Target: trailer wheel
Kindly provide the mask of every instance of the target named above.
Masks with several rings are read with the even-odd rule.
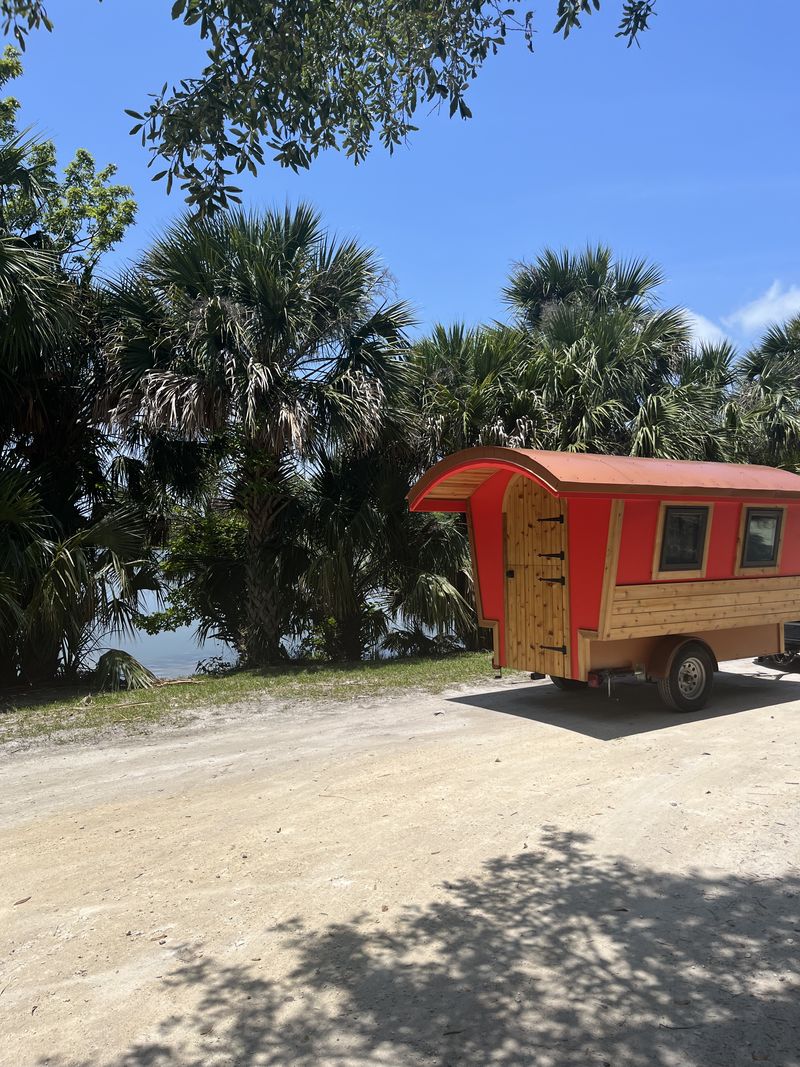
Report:
[[[676,711],[693,712],[702,709],[708,701],[713,687],[714,661],[708,650],[702,643],[695,641],[688,641],[678,647],[673,656],[670,668],[666,676],[658,680],[659,695],[666,705]]]
[[[579,680],[558,676],[550,675],[550,680],[558,689],[566,691],[582,689],[587,686],[587,682]]]

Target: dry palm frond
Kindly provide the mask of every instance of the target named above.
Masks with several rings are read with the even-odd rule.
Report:
[[[109,649],[99,657],[95,670],[95,678],[100,688],[115,691],[123,688],[132,690],[152,688],[158,682],[155,675],[127,652],[119,649]]]

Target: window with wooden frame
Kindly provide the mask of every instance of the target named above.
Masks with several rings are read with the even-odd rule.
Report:
[[[736,573],[752,575],[776,573],[779,566],[785,516],[785,507],[743,507],[740,528]]]
[[[660,509],[653,563],[653,579],[699,578],[705,575],[713,507],[709,504],[700,505],[663,502]]]

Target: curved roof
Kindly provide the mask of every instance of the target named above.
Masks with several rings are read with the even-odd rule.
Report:
[[[800,498],[800,476],[775,468],[753,465],[640,458],[636,457],[532,450],[491,446],[467,449],[447,457],[434,466],[412,487],[407,497],[411,510],[465,510],[469,498],[482,484],[501,470],[527,474],[540,482],[552,493],[558,495],[581,493],[618,496],[641,495],[663,496],[673,494],[677,497]]]

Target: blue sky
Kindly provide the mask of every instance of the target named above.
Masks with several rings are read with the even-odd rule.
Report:
[[[661,264],[667,277],[662,300],[691,309],[705,335],[722,330],[744,347],[775,319],[800,311],[800,152],[797,68],[800,16],[798,0],[661,0],[658,16],[639,49],[626,49],[612,34],[622,0],[604,0],[604,12],[565,42],[550,33],[555,0],[541,0],[536,10],[539,33],[533,56],[516,43],[489,62],[468,98],[475,118],[466,122],[435,114],[420,116],[421,131],[392,158],[379,147],[358,169],[342,155],[330,153],[299,177],[272,164],[244,184],[246,203],[264,205],[307,199],[319,208],[331,228],[376,247],[397,281],[399,295],[414,303],[423,327],[437,321],[480,322],[503,316],[501,290],[510,265],[549,245],[579,247],[588,242],[607,241],[620,256],[647,256]],[[12,89],[23,102],[23,121],[56,140],[62,164],[82,145],[101,162],[117,161],[120,179],[132,185],[140,205],[139,221],[113,261],[133,255],[181,208],[180,197],[151,182],[146,153],[128,132],[131,122],[122,109],[143,107],[149,91],[198,71],[202,56],[194,30],[170,23],[168,0],[48,0],[56,31],[32,36],[24,59],[26,74]]]

